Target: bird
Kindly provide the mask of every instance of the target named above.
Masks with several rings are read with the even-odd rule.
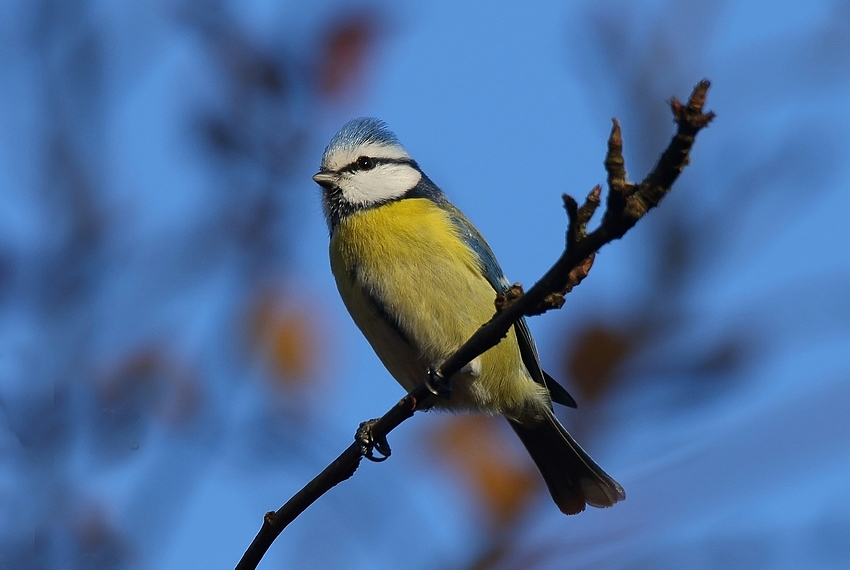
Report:
[[[404,389],[410,392],[427,377],[493,315],[496,295],[511,287],[486,240],[469,220],[426,175],[382,120],[367,117],[350,120],[333,136],[322,155],[320,169],[312,178],[322,188],[322,204],[330,235],[329,252],[331,269],[344,306],[387,370]],[[565,429],[554,414],[553,403],[575,408],[576,402],[568,392],[541,368],[538,352],[524,317],[517,322],[503,340],[473,360],[451,378],[450,398],[433,397],[426,407],[451,411],[504,415],[540,472],[557,507],[565,514],[577,514],[589,506],[607,508],[626,498],[623,487],[598,466]]]

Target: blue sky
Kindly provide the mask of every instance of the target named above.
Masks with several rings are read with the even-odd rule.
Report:
[[[27,528],[42,528],[52,500],[73,517],[105,521],[121,535],[122,567],[232,567],[254,535],[264,512],[277,507],[344,448],[358,422],[385,412],[402,394],[345,313],[330,276],[318,187],[311,181],[326,141],[352,115],[384,118],[426,172],[484,233],[510,279],[529,285],[561,254],[565,223],[559,194],[581,195],[606,179],[602,163],[612,115],[621,118],[630,178],[641,179],[673,132],[665,102],[673,94],[683,100],[703,76],[713,80],[708,105],[719,117],[697,140],[692,162],[667,200],[621,241],[605,247],[588,279],[569,298],[564,310],[531,320],[545,367],[560,367],[565,348],[585,322],[630,322],[643,312],[678,313],[682,328],[628,365],[638,380],[571,415],[593,456],[626,487],[629,499],[617,507],[564,518],[541,498],[518,532],[519,553],[556,551],[534,567],[839,568],[850,560],[843,538],[850,527],[850,506],[842,495],[850,466],[847,459],[850,352],[850,253],[845,232],[848,168],[840,137],[850,118],[850,16],[841,3],[748,1],[697,7],[675,2],[588,2],[355,4],[379,16],[381,33],[356,96],[318,104],[296,87],[283,108],[261,97],[241,116],[262,141],[300,127],[299,150],[267,186],[253,159],[231,155],[218,160],[192,136],[196,117],[227,115],[245,96],[228,88],[228,58],[209,48],[199,27],[185,24],[178,5],[113,2],[74,6],[50,19],[23,1],[1,7],[0,137],[0,261],[11,268],[0,283],[0,395],[2,418],[0,496],[11,518],[0,521],[5,544],[19,544]],[[281,536],[267,556],[264,567],[396,568],[401,556],[410,568],[466,565],[487,537],[467,490],[417,452],[423,433],[445,418],[425,413],[393,433],[393,460],[363,466],[355,477],[324,497]],[[163,343],[204,387],[204,415],[196,431],[154,421],[145,436],[119,435],[118,459],[102,459],[90,437],[97,413],[86,392],[139,345]],[[321,351],[312,395],[290,401],[269,394],[266,369],[242,353],[235,327],[260,282],[293,297],[314,313]],[[288,69],[296,79],[310,64],[326,25],[353,5],[327,2],[321,7],[257,0],[222,4],[223,21],[259,49],[299,63]],[[86,262],[74,262],[68,211],[80,206],[61,193],[77,172],[44,168],[57,122],[69,131],[69,148],[105,217],[105,244]],[[31,458],[22,410],[59,386],[75,404],[58,475]],[[693,245],[698,266],[669,306],[656,297],[652,266],[658,231],[675,219],[712,237]],[[671,353],[684,362],[731,331],[751,333],[758,355],[708,389],[662,362]],[[284,213],[269,225],[282,250],[245,250],[229,230],[246,219],[272,186],[271,203]],[[91,77],[66,77],[63,67],[94,30],[105,51]],[[75,306],[52,300],[52,284],[78,272],[90,291]],[[73,530],[50,527],[52,567],[85,567],[66,558]],[[441,547],[429,556],[413,545],[422,539]]]

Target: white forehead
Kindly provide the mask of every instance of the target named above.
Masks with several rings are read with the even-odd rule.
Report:
[[[337,171],[354,162],[358,158],[364,156],[373,158],[396,159],[410,159],[409,155],[401,145],[370,141],[353,146],[348,145],[333,147],[329,146],[323,157],[321,165],[322,170],[331,171]]]
[[[406,159],[410,158],[408,154],[398,140],[396,136],[382,120],[369,117],[350,119],[333,137],[326,148],[322,158],[321,168],[325,171],[337,171],[352,163],[361,156],[389,159]]]

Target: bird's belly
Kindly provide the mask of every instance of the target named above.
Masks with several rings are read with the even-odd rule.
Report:
[[[418,343],[418,337],[405,334],[387,320],[385,316],[371,307],[372,301],[362,289],[358,292],[353,291],[348,294],[350,301],[346,303],[355,323],[364,335],[381,361],[390,373],[406,391],[410,391],[427,378],[429,368],[436,368],[458,348],[460,344],[451,348],[439,346],[426,349]],[[429,405],[441,408],[474,410],[484,410],[492,408],[492,398],[481,382],[480,374],[466,373],[458,373],[452,379],[452,395],[450,400],[432,400]],[[427,318],[424,312],[414,316],[408,315],[407,322]],[[478,359],[490,360],[486,354]]]
[[[495,291],[483,275],[475,257],[438,208],[410,199],[353,215],[338,227],[331,242],[331,263],[340,293],[353,319],[389,371],[405,389],[410,390],[425,379],[429,367],[438,366],[461,346],[494,312]],[[476,359],[475,374],[458,374],[452,379],[454,391],[450,400],[435,402],[440,407],[506,412],[544,404],[546,399],[523,365],[515,334],[512,329],[505,339]]]

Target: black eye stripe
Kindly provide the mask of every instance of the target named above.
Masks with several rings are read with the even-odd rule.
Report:
[[[340,169],[339,172],[352,172],[357,171],[370,170],[380,165],[391,164],[405,164],[417,168],[415,161],[406,158],[398,159],[361,156],[359,157],[353,162]],[[371,161],[372,166],[367,168],[360,163],[365,160]]]

